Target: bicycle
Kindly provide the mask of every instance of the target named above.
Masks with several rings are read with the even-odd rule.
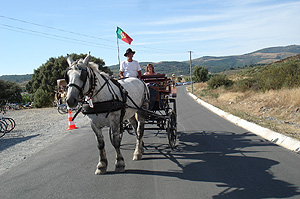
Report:
[[[68,113],[68,108],[67,104],[61,104],[57,106],[57,109],[60,114],[64,114]],[[70,109],[72,112],[75,111],[79,110],[82,105],[83,104],[79,102],[77,106],[74,108],[70,108]]]
[[[7,130],[7,125],[3,122],[0,120],[0,138],[4,136],[6,134]]]
[[[9,118],[5,117],[6,111],[4,108],[2,111],[3,112],[1,117],[0,118],[1,128],[0,126],[1,130],[0,130],[1,132],[0,137],[2,137],[7,133],[11,132],[15,127],[15,121],[11,118]]]

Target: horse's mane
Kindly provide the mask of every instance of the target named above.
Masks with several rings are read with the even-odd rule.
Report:
[[[109,74],[106,73],[102,71],[100,71],[98,67],[99,67],[98,64],[97,64],[93,62],[89,62],[89,67],[91,67],[94,72],[104,75],[108,77],[109,77]]]

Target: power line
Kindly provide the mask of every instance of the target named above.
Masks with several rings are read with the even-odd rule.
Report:
[[[103,40],[105,41],[116,42],[114,41],[98,37],[88,35],[80,33],[75,32],[62,29],[49,26],[39,24],[27,21],[14,18],[10,17],[5,17],[7,16],[0,15],[1,19],[2,18],[10,19],[11,20],[20,22],[33,25],[46,28],[55,30],[59,31],[73,34],[87,37],[95,39]]]
[[[14,21],[21,22],[26,24],[30,24],[35,26],[42,27],[58,31],[76,35],[78,36],[82,36],[90,38],[97,39],[101,40],[115,43],[115,41],[98,37],[93,36],[76,32],[53,27],[36,23],[23,20],[5,16],[1,15],[0,14],[0,18],[3,18],[8,19]],[[185,52],[172,50],[164,49],[154,48],[136,45],[132,44],[137,48],[150,49],[150,51],[148,49],[147,52],[170,52],[170,53],[174,52],[179,53],[183,53]],[[38,31],[34,31],[29,29],[26,29],[28,31],[35,32],[39,32],[39,34],[50,35],[56,37],[64,38],[69,40],[69,38],[57,35],[52,35],[48,33],[43,33]],[[96,45],[105,46],[109,48],[116,48],[114,47],[103,44],[96,43],[98,44]],[[19,29],[24,29],[24,28],[17,27],[13,27]],[[79,41],[84,42],[86,42],[87,41],[81,40]],[[144,50],[139,50],[142,51],[146,51]],[[74,39],[72,40],[76,40],[78,39]],[[92,42],[87,42],[90,43]]]
[[[3,29],[8,29],[12,31],[20,32],[34,35],[44,37],[58,40],[62,41],[66,41],[70,42],[70,41],[74,43],[77,42],[83,42],[80,44],[87,44],[97,46],[102,46],[106,48],[115,49],[115,47],[106,45],[104,44],[100,44],[95,42],[91,42],[89,41],[72,38],[67,37],[63,36],[56,35],[54,34],[46,33],[29,29],[13,26],[5,24],[0,23],[0,25],[4,26],[5,28]]]

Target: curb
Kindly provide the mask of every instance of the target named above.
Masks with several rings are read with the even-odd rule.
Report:
[[[247,121],[223,111],[222,110],[207,103],[197,97],[189,92],[188,93],[189,95],[200,104],[216,114],[243,128],[256,134],[270,141],[275,144],[279,145],[285,148],[293,151],[299,154],[300,154],[300,141],[298,140],[276,132],[269,129]]]

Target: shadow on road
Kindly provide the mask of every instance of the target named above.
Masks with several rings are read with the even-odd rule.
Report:
[[[280,163],[273,160],[255,156],[258,151],[250,150],[254,146],[270,146],[274,144],[257,139],[251,139],[252,134],[247,132],[243,134],[237,134],[229,132],[204,132],[181,132],[179,138],[179,143],[175,151],[171,151],[166,145],[157,146],[153,145],[147,146],[150,150],[145,153],[143,160],[161,158],[167,158],[177,164],[181,171],[159,171],[137,170],[127,170],[126,174],[155,175],[173,177],[191,181],[210,182],[216,183],[217,187],[224,187],[224,191],[212,197],[215,198],[280,198],[292,197],[300,194],[297,186],[281,180],[274,176],[269,168]],[[192,162],[185,165],[180,164],[181,160]],[[265,150],[267,147],[261,148]]]
[[[41,134],[38,134],[34,135],[23,137],[24,136],[20,137],[9,137],[6,135],[0,139],[0,152],[19,143],[20,143],[33,138],[40,135]]]

